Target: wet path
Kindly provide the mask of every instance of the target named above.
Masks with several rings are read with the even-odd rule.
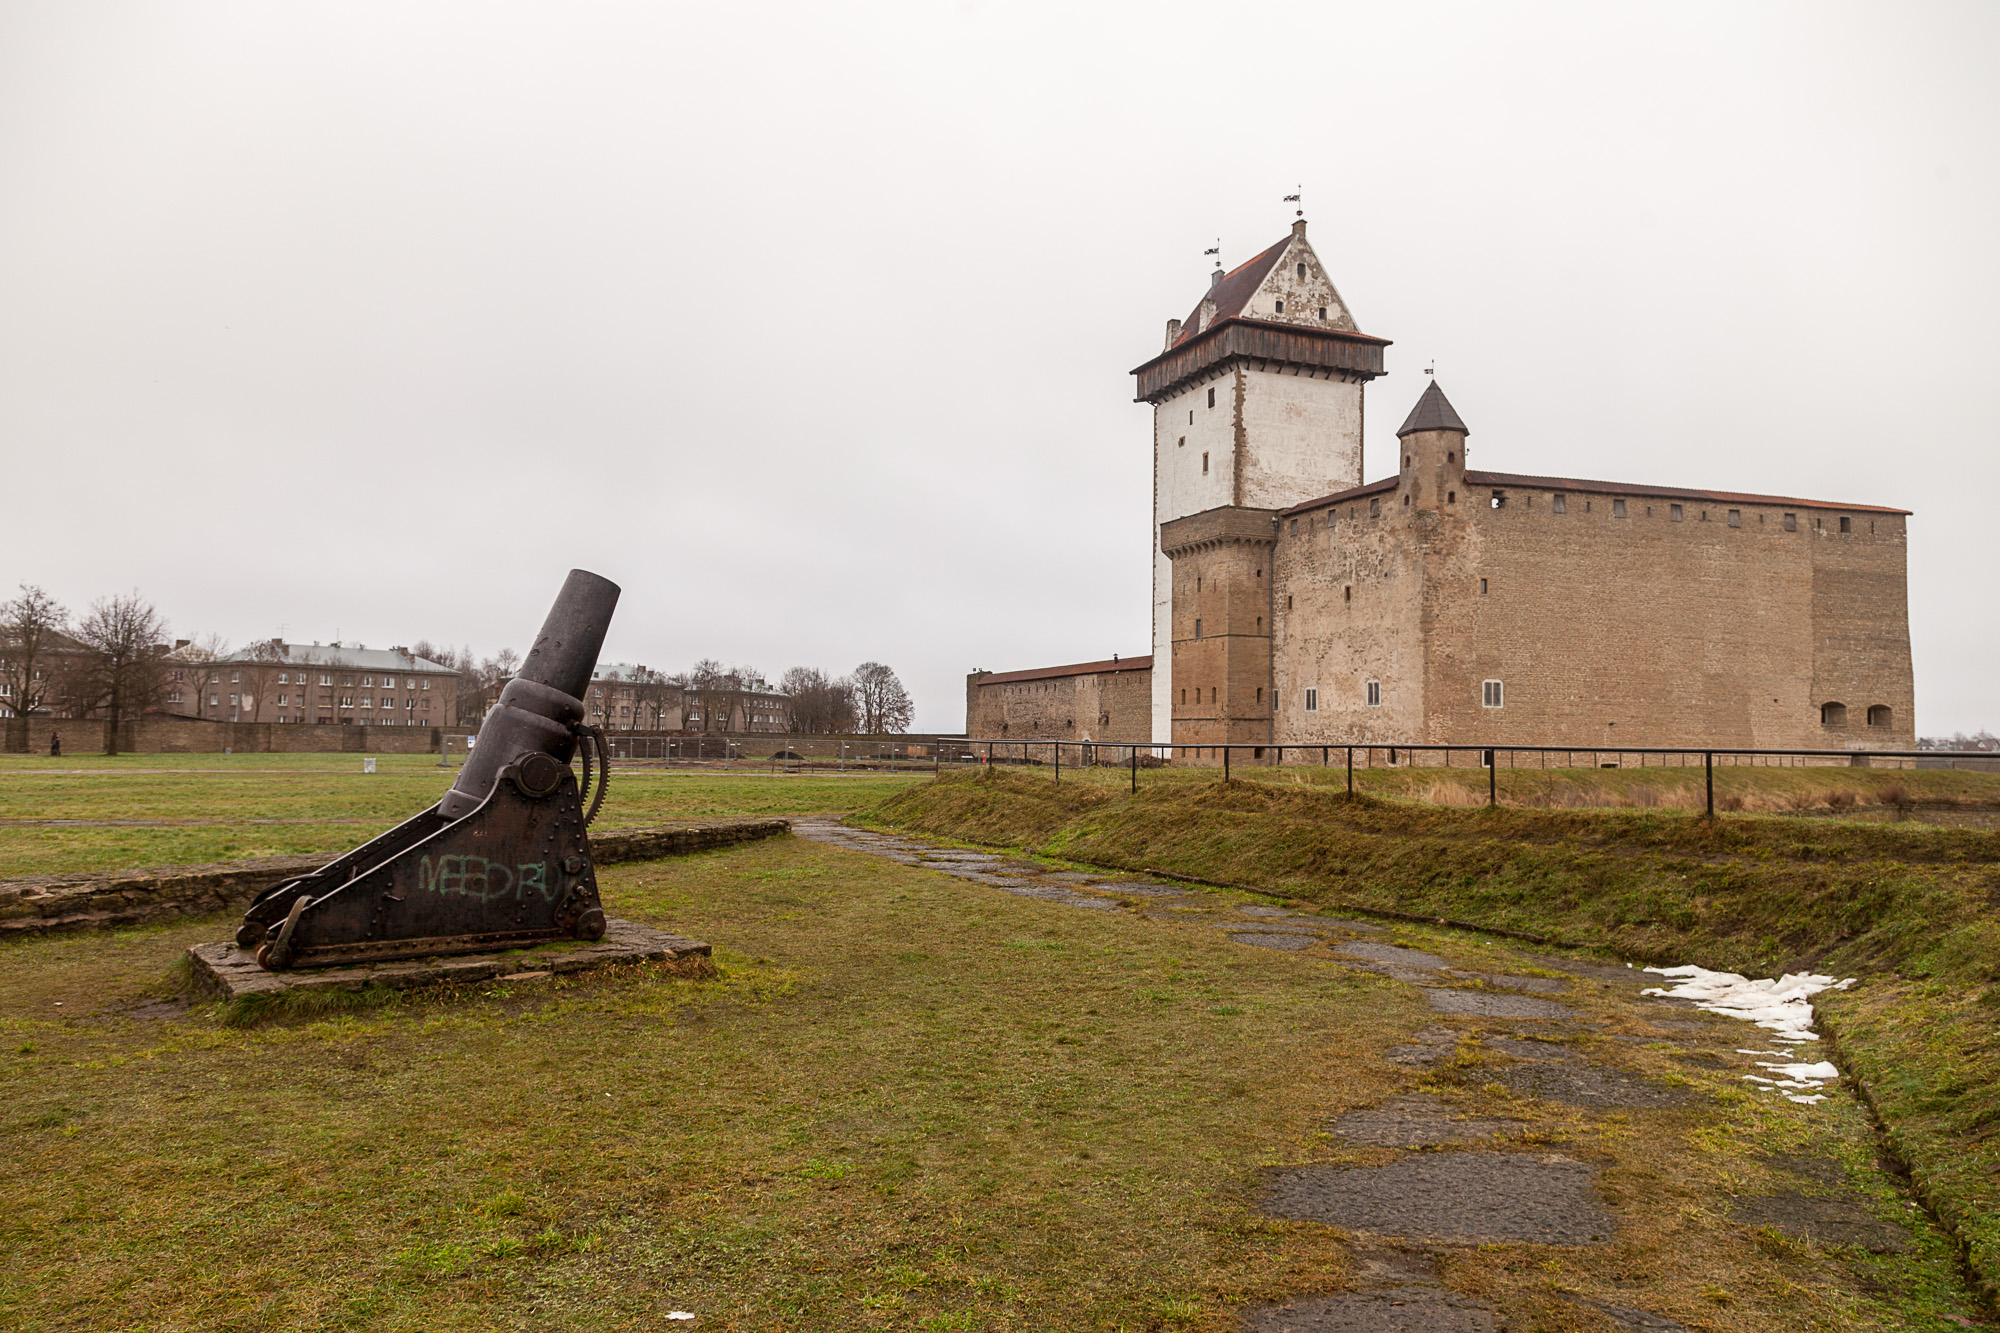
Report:
[[[1082,912],[1120,913],[1324,967],[1359,970],[1416,991],[1433,1016],[1428,1027],[1386,1033],[1379,1049],[1352,1053],[1395,1069],[1402,1090],[1372,1106],[1332,1108],[1316,1135],[1326,1148],[1268,1172],[1255,1199],[1267,1216],[1337,1227],[1355,1266],[1343,1290],[1241,1312],[1241,1327],[1261,1333],[1527,1330],[1534,1327],[1642,1330],[1772,1327],[1687,1270],[1701,1245],[1740,1255],[1763,1244],[1776,1270],[1807,1256],[1823,1282],[1865,1290],[1882,1261],[1924,1250],[1934,1270],[1945,1243],[1877,1168],[1855,1165],[1867,1126],[1846,1094],[1821,1109],[1768,1108],[1752,1082],[1765,1042],[1756,1028],[1640,992],[1661,979],[1628,967],[1546,955],[1487,937],[1346,919],[1152,879],[1058,869],[1003,853],[940,847],[919,839],[800,819],[795,835]],[[1623,1255],[1598,1282],[1547,1282],[1547,1292],[1480,1297],[1468,1255],[1510,1269],[1598,1251]],[[1803,1327],[1964,1327],[1962,1314],[1936,1322],[1800,1319]],[[1653,1222],[1633,1196],[1637,1180],[1674,1197],[1677,1216]],[[1772,1127],[1791,1154],[1759,1154],[1751,1133]],[[1700,1244],[1676,1257],[1675,1232]]]

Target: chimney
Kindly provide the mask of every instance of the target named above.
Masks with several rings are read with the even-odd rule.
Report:
[[[1291,232],[1294,238],[1304,240],[1306,236],[1307,226],[1305,219],[1301,217],[1292,224]]]
[[[1179,339],[1182,328],[1182,321],[1176,318],[1168,320],[1166,328],[1165,347],[1170,350]]]
[[[1211,282],[1210,295],[1213,296],[1226,275],[1219,263],[1211,276]]]

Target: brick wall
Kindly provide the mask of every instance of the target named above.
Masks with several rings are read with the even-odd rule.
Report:
[[[444,730],[436,728],[217,722],[162,714],[150,714],[120,726],[120,752],[144,754],[181,753],[344,753],[401,754],[437,753]],[[96,754],[105,752],[106,724],[97,720],[36,718],[27,719],[26,752],[47,755],[52,734],[59,734],[66,754]],[[468,733],[453,729],[454,736]]]
[[[1148,667],[1133,667],[1020,679],[1025,673],[1002,673],[1007,679],[993,679],[994,673],[974,673],[967,678],[967,735],[975,738],[1021,740],[1084,740],[1118,744],[1144,744],[1151,739],[1152,670]]]

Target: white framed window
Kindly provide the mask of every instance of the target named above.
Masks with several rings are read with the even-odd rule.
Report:
[[[289,680],[288,673],[280,672],[278,678],[278,684],[288,684]]]
[[[1318,711],[1318,693],[1316,688],[1308,687],[1304,693],[1304,711]]]
[[[431,682],[429,678],[425,678],[422,682],[421,688],[428,691],[431,687]]]
[[[374,678],[371,676],[364,676],[361,681],[361,685],[365,688],[372,688],[374,684]]]
[[[333,683],[333,676],[329,673],[321,673],[319,680],[320,686],[331,686]]]
[[[1496,709],[1504,707],[1504,686],[1501,680],[1489,679],[1482,682],[1482,706],[1489,709]]]
[[[232,671],[231,676],[231,683],[241,683],[241,671]]]
[[[1376,680],[1368,680],[1365,684],[1365,695],[1366,705],[1370,707],[1377,707],[1381,705],[1382,694],[1380,681]]]
[[[211,693],[209,696],[209,705],[214,706],[219,704],[219,698],[217,694]]]

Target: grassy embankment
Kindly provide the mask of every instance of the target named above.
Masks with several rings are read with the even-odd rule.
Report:
[[[144,755],[78,760],[0,756],[0,878],[207,862],[338,851],[375,835],[438,799],[453,776],[429,756],[379,756],[376,774],[362,773],[362,755]],[[599,823],[608,829],[676,820],[740,816],[842,813],[868,805],[922,778],[893,773],[767,775],[657,769],[615,773]]]
[[[1038,773],[956,774],[894,796],[867,816],[888,826],[1108,866],[1145,868],[1256,888],[1332,908],[1369,909],[1537,935],[1654,964],[1694,963],[1761,976],[1807,969],[1862,977],[1856,990],[1823,998],[1846,1067],[1862,1079],[1894,1144],[1931,1203],[1966,1244],[1971,1267],[1990,1292],[2000,1291],[2000,835],[1984,831],[1826,819],[1732,816],[1712,823],[1684,810],[1467,809],[1356,797],[1265,769],[1249,782],[1144,779],[1135,797],[1099,774],[1057,786]],[[1898,781],[1942,779],[1975,800],[1990,775],[1906,773]],[[1845,770],[1797,770],[1804,782]]]

